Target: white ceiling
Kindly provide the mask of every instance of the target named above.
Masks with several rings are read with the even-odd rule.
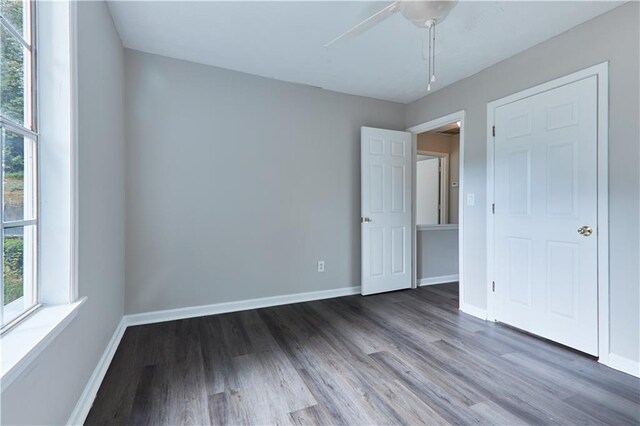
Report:
[[[109,6],[119,33],[125,46],[133,49],[220,67],[280,80],[311,85],[339,92],[407,103],[426,95],[427,63],[421,58],[422,31],[397,14],[357,38],[325,50],[324,44],[388,4],[390,2],[301,1],[297,2],[257,1],[200,2],[180,1],[110,1]],[[438,28],[436,67],[437,77],[436,90],[466,77],[618,6],[622,2],[494,1],[461,1]]]

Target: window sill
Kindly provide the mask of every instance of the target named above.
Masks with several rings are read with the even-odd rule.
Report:
[[[70,322],[76,315],[80,306],[85,302],[86,297],[73,303],[61,305],[51,305],[42,307],[36,312],[6,333],[0,339],[1,365],[0,379],[1,389],[3,392],[37,357]]]

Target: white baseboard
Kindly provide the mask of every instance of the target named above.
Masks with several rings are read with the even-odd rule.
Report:
[[[173,309],[135,314],[125,315],[124,319],[127,326],[155,323],[210,315],[254,309],[296,303],[340,297],[357,294],[360,294],[360,286],[354,286],[335,289],[268,297],[198,306]]]
[[[604,364],[612,368],[634,376],[636,377],[640,377],[640,361],[635,361],[630,359],[613,353],[608,353],[608,360]]]
[[[453,275],[448,275],[432,277],[418,279],[418,285],[423,286],[439,284],[450,283],[459,281],[459,277],[458,273]]]
[[[66,425],[83,425],[99,389],[126,329],[127,325],[123,316],[117,327],[102,356],[92,374],[79,399]]]
[[[460,308],[461,311],[470,315],[474,316],[483,320],[487,320],[487,311],[484,309],[479,308],[475,306],[464,303],[461,303]]]

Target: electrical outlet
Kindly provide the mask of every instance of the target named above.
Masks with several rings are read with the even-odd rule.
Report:
[[[320,272],[324,272],[325,270],[325,262],[321,260],[317,262],[317,271]]]

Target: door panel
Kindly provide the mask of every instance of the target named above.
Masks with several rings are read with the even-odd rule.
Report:
[[[361,216],[368,219],[361,222],[362,247],[362,295],[395,290],[411,287],[411,181],[410,177],[412,160],[411,155],[412,137],[411,133],[363,127],[361,131]]]
[[[578,265],[579,249],[578,244],[555,242],[547,242],[547,258],[548,304],[549,312],[556,315],[560,315],[570,319],[575,319],[575,305],[578,295]]]
[[[597,77],[593,76],[561,87],[496,108],[494,117],[496,129],[495,144],[495,210],[494,227],[496,319],[593,355],[597,355],[597,124]],[[590,226],[594,232],[588,237],[576,232],[583,226]]]
[[[392,274],[404,274],[405,270],[405,260],[407,256],[405,252],[406,240],[405,235],[406,229],[402,226],[398,226],[391,229],[392,241],[392,247],[391,260],[392,258],[391,271]]]
[[[370,213],[384,213],[383,203],[384,205],[384,169],[382,165],[378,164],[374,164],[369,166],[369,172],[370,182],[369,186],[370,190],[370,204],[369,202]]]
[[[391,211],[394,213],[404,213],[406,208],[405,197],[405,185],[407,180],[406,175],[406,166],[392,166],[392,180],[391,184],[392,189],[391,194],[392,204]]]
[[[506,265],[508,269],[509,301],[523,306],[529,308],[531,307],[532,277],[531,269],[532,265],[532,255],[531,251],[532,245],[530,239],[509,237],[507,241]]]
[[[530,216],[531,196],[531,154],[529,149],[510,152],[508,158],[509,177],[508,184],[508,191],[509,211],[511,215]]]
[[[578,166],[577,162],[578,154],[578,145],[576,141],[550,144],[547,153],[547,195],[546,199],[547,215],[550,217],[566,217],[568,218],[577,216],[577,178]]]

